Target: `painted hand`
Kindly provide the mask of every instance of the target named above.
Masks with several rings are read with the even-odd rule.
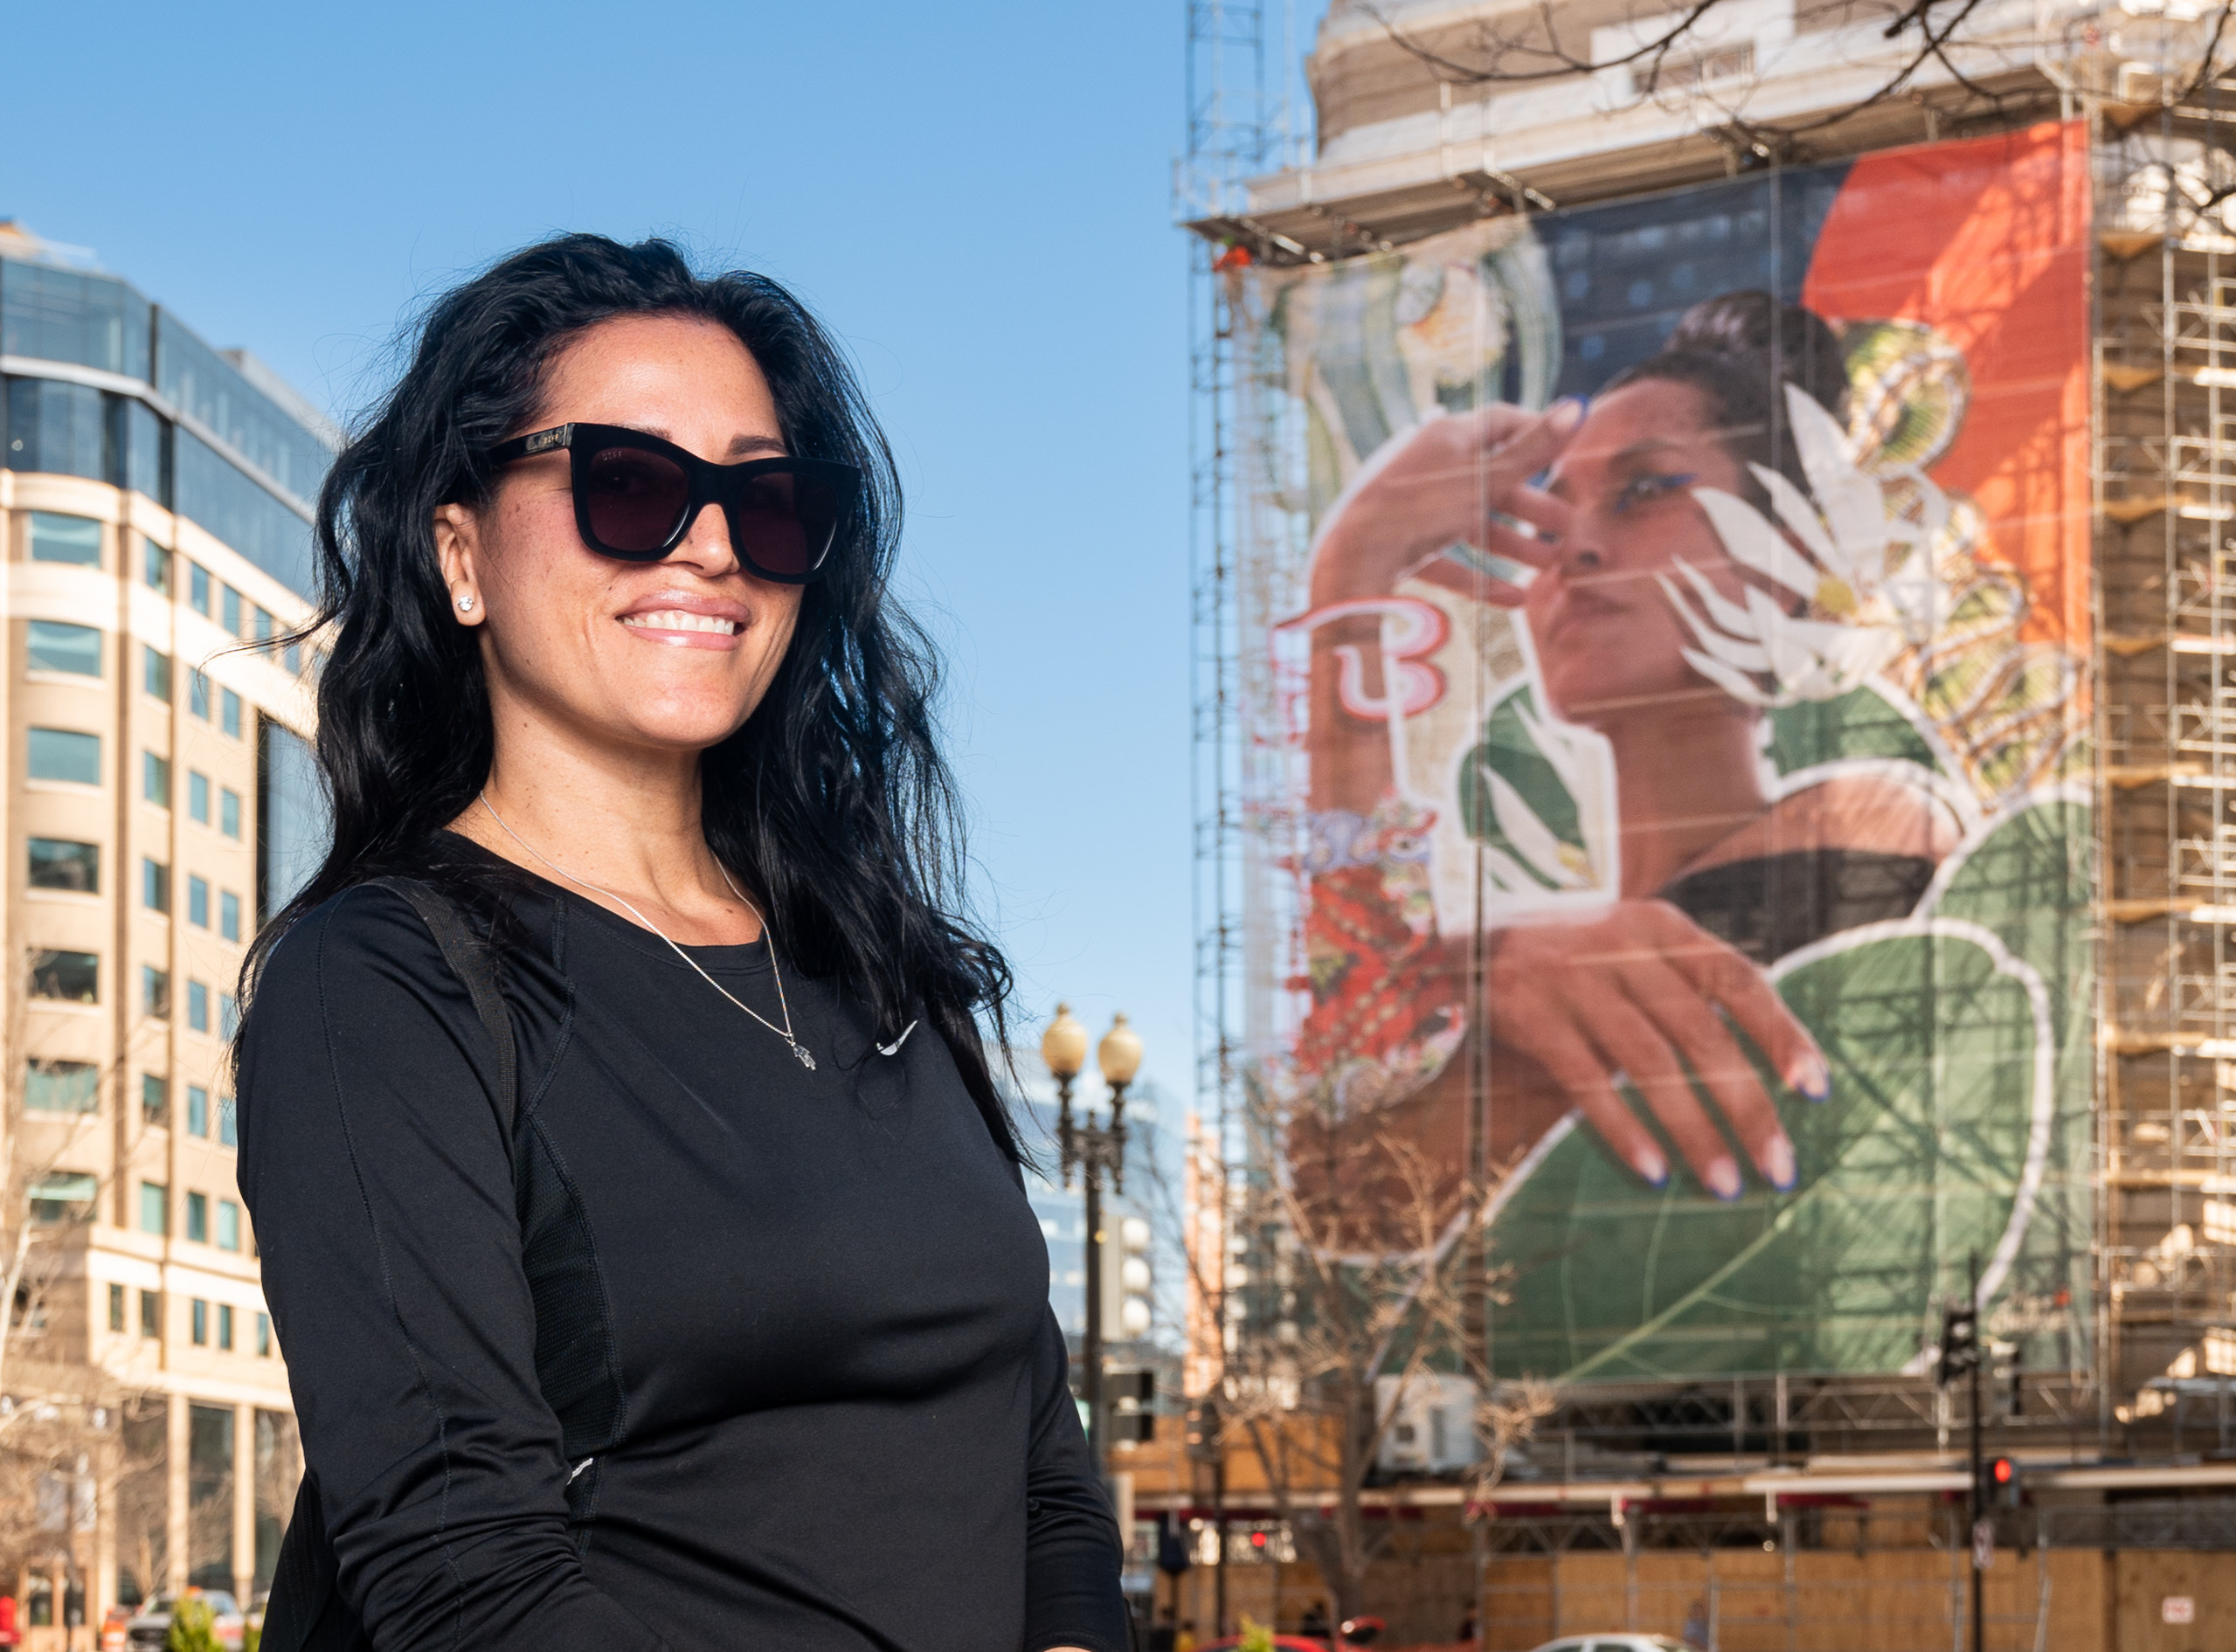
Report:
[[[1552,922],[1506,927],[1495,938],[1487,980],[1487,1022],[1495,1046],[1529,1055],[1545,1068],[1616,1155],[1656,1186],[1665,1182],[1669,1169],[1659,1144],[1617,1091],[1617,1076],[1629,1080],[1699,1182],[1722,1199],[1737,1199],[1744,1181],[1723,1130],[1701,1104],[1687,1066],[1746,1155],[1774,1188],[1789,1189],[1796,1178],[1794,1151],[1772,1101],[1731,1031],[1742,1031],[1793,1089],[1819,1102],[1830,1094],[1830,1072],[1821,1051],[1755,964],[1665,902],[1629,899],[1589,923]]]
[[[1530,568],[1542,567],[1553,560],[1552,539],[1566,521],[1568,507],[1529,483],[1560,455],[1582,420],[1580,404],[1566,400],[1540,416],[1505,404],[1430,420],[1384,448],[1367,463],[1324,524],[1314,557],[1314,605],[1346,598],[1385,594],[1409,573],[1508,607],[1521,603],[1522,586],[1458,566],[1440,554],[1459,543]]]

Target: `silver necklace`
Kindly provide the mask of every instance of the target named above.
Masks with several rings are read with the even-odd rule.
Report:
[[[624,897],[572,874],[549,860],[510,827],[494,808],[483,791],[478,799],[505,833],[545,867],[570,882],[611,900],[629,912],[646,929],[655,934],[725,999],[784,1040],[806,1070],[813,1071],[817,1066],[811,1052],[794,1037],[772,928],[755,903],[744,895],[717,858],[717,867],[732,895],[753,914],[768,939],[772,966],[784,1021],[780,1027],[741,1001],[714,979],[698,963]]]

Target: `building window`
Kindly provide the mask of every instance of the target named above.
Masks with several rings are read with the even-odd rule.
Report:
[[[142,904],[147,909],[167,914],[170,909],[170,874],[169,866],[149,858],[142,858]]]
[[[188,985],[188,1022],[190,1030],[197,1033],[207,1033],[210,1029],[209,990],[206,985],[198,981],[190,981]]]
[[[69,563],[98,568],[101,565],[101,523],[95,520],[43,512],[31,512],[29,525],[30,558],[34,561]]]
[[[197,668],[190,668],[188,679],[188,709],[191,715],[206,722],[211,718],[211,685],[208,674]]]
[[[161,1296],[160,1292],[143,1289],[139,1291],[140,1334],[145,1338],[160,1337],[162,1326]]]
[[[172,595],[172,553],[143,536],[144,559],[144,580],[148,587],[167,597]]]
[[[240,795],[229,788],[220,788],[220,830],[225,836],[237,840],[242,837],[242,810]]]
[[[220,724],[223,733],[229,737],[238,739],[243,736],[243,703],[239,695],[230,689],[223,689],[221,693],[221,716]]]
[[[150,1018],[166,1020],[170,1016],[170,980],[169,971],[151,965],[143,965],[142,973],[142,1013]]]
[[[47,950],[34,954],[32,964],[32,995],[37,998],[86,1004],[97,1004],[99,961],[96,954],[73,951]]]
[[[207,570],[190,560],[188,564],[189,573],[188,587],[190,605],[199,614],[208,618],[211,610],[211,578]]]
[[[97,786],[101,783],[100,743],[99,736],[46,728],[31,728],[27,730],[28,778],[34,780],[60,781]]]
[[[284,907],[316,872],[332,840],[330,814],[315,752],[309,743],[269,717],[259,719],[257,886],[260,924]]]
[[[229,585],[221,583],[219,586],[220,598],[220,625],[229,635],[238,638],[244,636],[242,622],[242,599],[239,592]]]
[[[24,1103],[26,1111],[55,1114],[87,1115],[98,1111],[99,1070],[95,1064],[83,1061],[34,1058],[27,1061]]]
[[[190,1134],[198,1137],[207,1137],[209,1133],[209,1093],[206,1088],[190,1084],[187,1090],[188,1102],[187,1130]]]
[[[218,1137],[220,1144],[228,1148],[238,1148],[237,1102],[234,1097],[227,1096],[218,1098]]]
[[[146,694],[166,703],[170,702],[172,695],[172,660],[170,655],[143,645],[142,649],[143,660],[143,688]]]
[[[121,1284],[111,1283],[107,1286],[108,1329],[114,1333],[121,1333],[125,1331],[126,1313],[126,1289]]]
[[[239,1014],[238,999],[232,993],[220,992],[219,996],[219,1037],[230,1040],[237,1036],[239,1026]]]
[[[255,1316],[255,1353],[259,1358],[269,1357],[271,1351],[270,1319],[267,1313],[260,1311]]]
[[[233,892],[222,891],[219,897],[219,932],[224,940],[238,943],[242,938],[241,918],[242,909],[239,896]]]
[[[149,1126],[161,1127],[168,1124],[168,1109],[170,1094],[168,1079],[153,1074],[143,1075],[142,1086],[143,1123]]]
[[[111,398],[112,439],[116,450],[112,456],[110,482],[144,494],[169,509],[171,503],[170,434],[166,422],[137,399],[121,396]],[[168,583],[161,589],[169,595]]]
[[[101,632],[95,627],[55,621],[34,620],[27,622],[27,664],[31,670],[96,678],[101,677]]]
[[[195,1344],[206,1346],[208,1343],[208,1303],[204,1299],[190,1298],[190,1337]]]
[[[219,1199],[217,1211],[217,1247],[224,1250],[238,1252],[241,1249],[241,1207],[231,1199]]]
[[[92,894],[98,893],[98,846],[77,841],[33,838],[28,840],[28,880],[31,888]]]
[[[300,676],[302,667],[301,643],[290,641],[283,646],[281,652],[282,661],[285,670],[292,676]]]
[[[143,1181],[139,1185],[139,1228],[143,1233],[160,1236],[167,1233],[167,1187],[163,1185]]]
[[[152,752],[143,752],[143,799],[157,806],[170,808],[171,795],[171,767],[170,760]]]
[[[48,1225],[89,1220],[98,1192],[97,1178],[85,1172],[52,1172],[32,1178],[28,1189],[30,1217],[34,1223]]]
[[[210,887],[205,879],[190,874],[189,882],[189,904],[188,921],[196,927],[210,928]]]
[[[95,480],[106,480],[107,435],[101,393],[97,389],[56,380],[17,377],[6,384],[9,469],[79,476]],[[20,273],[30,267],[18,263],[10,286],[20,286]],[[10,316],[10,334],[14,334],[16,316]]]
[[[233,1320],[234,1310],[231,1305],[220,1303],[217,1309],[218,1348],[224,1351],[231,1351],[234,1345]]]
[[[211,824],[211,784],[208,777],[197,771],[189,771],[189,812],[192,819],[205,826]]]
[[[184,1200],[184,1222],[185,1238],[191,1242],[206,1243],[209,1240],[209,1204],[207,1195],[199,1192],[188,1192]]]

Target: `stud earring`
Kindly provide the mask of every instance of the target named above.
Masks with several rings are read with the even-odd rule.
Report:
[[[458,598],[455,602],[456,608],[461,612],[470,612],[475,605],[475,598],[469,593]]]

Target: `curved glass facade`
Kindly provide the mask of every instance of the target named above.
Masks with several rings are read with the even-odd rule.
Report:
[[[114,277],[0,259],[0,356],[9,358],[4,396],[0,396],[0,456],[9,469],[80,476],[139,491],[202,527],[300,595],[310,596],[314,576],[308,513],[333,455],[324,439],[177,321]],[[148,385],[149,397],[38,371],[42,363],[112,374]],[[186,422],[167,418],[154,399]]]

